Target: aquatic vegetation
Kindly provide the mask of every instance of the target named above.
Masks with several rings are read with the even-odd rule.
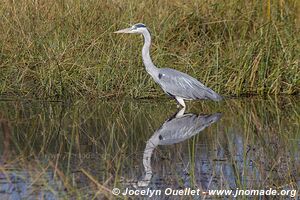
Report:
[[[20,1],[13,1],[3,0],[0,4],[0,94],[24,96],[34,98],[55,100],[73,97],[106,97],[125,96],[137,98],[154,97],[162,95],[160,90],[145,72],[140,56],[140,49],[142,42],[139,37],[117,37],[112,33],[122,27],[139,22],[147,24],[151,29],[154,37],[152,49],[154,63],[161,67],[171,67],[187,73],[200,80],[206,85],[223,95],[232,95],[236,96],[258,94],[299,94],[300,76],[299,58],[300,52],[299,32],[300,16],[300,5],[298,0],[263,1],[219,1],[215,0],[203,1],[145,1],[86,1],[62,0],[47,1],[43,0],[37,1],[24,0]]]
[[[299,167],[300,163],[299,147],[300,135],[299,129],[300,109],[298,98],[268,98],[264,99],[254,98],[226,99],[221,106],[212,102],[195,102],[190,104],[188,112],[197,114],[190,116],[192,120],[181,118],[177,120],[169,120],[173,114],[174,104],[164,100],[160,102],[152,101],[109,101],[93,102],[79,101],[71,103],[27,101],[0,101],[0,196],[10,194],[13,188],[22,188],[14,193],[23,197],[42,197],[88,199],[95,197],[100,199],[105,197],[114,199],[110,191],[115,187],[123,189],[134,187],[144,180],[145,170],[143,159],[143,154],[147,153],[147,141],[156,136],[163,124],[174,123],[192,123],[200,113],[201,118],[219,116],[218,112],[222,113],[222,117],[218,120],[212,120],[208,126],[198,134],[194,133],[187,137],[178,139],[176,144],[164,145],[158,145],[151,153],[151,159],[150,164],[152,172],[150,181],[146,183],[152,188],[197,188],[204,192],[210,189],[228,189],[233,188],[246,189],[262,189],[271,187],[275,189],[291,189],[299,191],[300,177]],[[170,133],[166,133],[162,137],[168,139],[167,135],[174,136]],[[277,198],[286,199],[285,195]]]

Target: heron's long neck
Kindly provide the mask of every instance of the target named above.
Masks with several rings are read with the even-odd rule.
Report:
[[[151,37],[149,32],[147,31],[146,30],[143,34],[144,38],[144,45],[142,49],[142,54],[143,62],[145,66],[146,70],[151,76],[155,78],[158,74],[158,69],[153,63],[150,56],[150,55]]]

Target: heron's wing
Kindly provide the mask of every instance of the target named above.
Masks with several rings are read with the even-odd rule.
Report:
[[[219,120],[221,118],[221,114],[219,113],[214,113],[216,114],[206,115],[196,115],[192,114],[183,116],[179,118],[175,118],[170,121],[166,121],[155,133],[156,137],[158,137],[157,143],[160,145],[168,145],[181,142],[197,134],[207,127]]]
[[[159,71],[158,79],[159,78],[158,82],[166,93],[187,99],[204,99],[221,100],[221,97],[219,95],[209,88],[205,86],[196,79],[182,72],[173,69],[167,68],[161,68]]]

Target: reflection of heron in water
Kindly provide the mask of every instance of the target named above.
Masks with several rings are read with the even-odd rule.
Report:
[[[184,114],[185,109],[183,108],[172,117],[164,122],[164,124],[157,130],[155,132],[152,136],[147,142],[144,152],[143,157],[143,163],[145,170],[145,174],[144,179],[138,182],[138,186],[147,187],[152,177],[151,158],[154,149],[159,145],[169,145],[182,142],[190,138],[206,128],[220,119],[222,113],[217,113],[209,115]]]

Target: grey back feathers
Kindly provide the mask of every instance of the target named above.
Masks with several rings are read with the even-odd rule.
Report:
[[[208,99],[218,101],[222,99],[222,97],[220,96],[212,90],[204,85],[194,78],[185,73],[173,69],[167,68],[162,68],[160,69],[159,70],[159,76],[158,74],[159,81],[158,83],[160,84],[163,90],[167,93],[171,94],[176,97],[177,96],[187,100],[196,99]]]

